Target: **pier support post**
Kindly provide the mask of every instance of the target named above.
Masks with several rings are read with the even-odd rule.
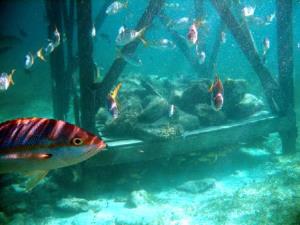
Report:
[[[278,60],[279,82],[284,98],[283,105],[284,114],[288,117],[290,122],[292,125],[292,129],[286,132],[281,132],[282,147],[284,153],[290,153],[295,152],[296,148],[297,127],[296,126],[296,117],[294,109],[294,84],[293,71],[294,67],[293,62],[293,34],[292,11],[293,0],[276,0],[277,12],[277,31],[278,53]]]
[[[76,1],[77,5],[78,36],[78,46],[79,64],[80,86],[80,108],[81,114],[80,116],[81,126],[89,131],[94,133],[96,131],[95,124],[95,113],[96,115],[94,94],[91,90],[92,85],[94,81],[95,76],[94,72],[93,53],[93,42],[91,34],[92,29],[93,25],[92,20],[92,6],[91,0],[79,0],[81,1]]]
[[[61,40],[60,44],[50,56],[50,63],[52,83],[52,94],[53,110],[54,118],[59,119],[66,120],[69,107],[69,103],[68,101],[70,93],[68,91],[69,83],[67,82],[65,70],[64,49],[64,44]],[[63,10],[61,3],[50,0],[45,0],[46,11],[48,19],[49,19],[48,32],[49,39],[52,39],[55,28],[62,34],[64,33],[62,12]]]
[[[111,4],[112,4],[114,0],[105,0],[105,1],[99,11],[95,19],[95,28],[97,32],[101,27],[103,23],[104,22],[107,15],[106,12],[107,7]]]

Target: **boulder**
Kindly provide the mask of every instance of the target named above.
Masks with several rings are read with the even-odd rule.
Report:
[[[138,119],[139,122],[146,123],[152,123],[158,120],[163,117],[168,115],[169,106],[168,102],[164,99],[160,97],[156,96],[154,96],[146,107],[139,116]]]
[[[231,119],[231,115],[235,115],[236,108],[235,107],[244,97],[246,93],[248,88],[247,87],[248,85],[246,80],[242,79],[227,79],[223,82],[224,92],[224,103],[223,110],[229,119],[230,117]]]
[[[200,125],[203,126],[219,125],[225,122],[226,121],[226,117],[223,111],[222,110],[218,111],[215,111],[210,105],[206,104],[197,104],[195,108],[196,114],[200,122]]]
[[[184,112],[177,108],[176,107],[174,115],[174,119],[172,118],[170,118],[172,122],[171,123],[180,125],[185,131],[191,130],[198,129],[200,125],[197,116],[192,115]]]
[[[184,183],[176,188],[178,190],[183,191],[189,193],[196,194],[204,192],[214,187],[216,182],[215,179],[209,178],[206,179],[190,181]]]
[[[252,115],[258,112],[263,110],[265,105],[264,104],[262,100],[257,98],[256,96],[252,94],[247,93],[243,96],[245,97],[237,104],[236,109],[236,118],[244,118]]]
[[[189,113],[194,113],[195,111],[195,107],[196,105],[201,103],[205,103],[209,104],[210,100],[210,93],[208,92],[210,81],[206,80],[202,80],[198,82],[193,84],[185,90],[184,91],[179,102],[179,107],[183,110]]]

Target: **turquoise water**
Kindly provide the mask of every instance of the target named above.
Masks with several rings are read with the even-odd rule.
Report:
[[[299,137],[296,141],[296,153],[284,155],[280,135],[267,127],[275,126],[271,121],[277,116],[270,108],[259,79],[228,27],[224,29],[225,38],[220,46],[212,75],[195,70],[191,61],[195,59],[199,69],[208,68],[219,25],[221,19],[210,1],[203,1],[204,16],[200,19],[196,16],[194,1],[163,1],[162,11],[152,22],[141,37],[148,43],[144,45],[139,37],[130,42],[139,44],[135,52],[118,58],[119,51],[116,42],[121,26],[134,30],[150,1],[128,1],[128,5],[112,16],[104,14],[103,24],[96,29],[96,35],[92,37],[92,29],[105,2],[92,0],[92,25],[89,31],[93,47],[94,81],[102,82],[115,61],[127,62],[125,68],[104,95],[108,95],[120,82],[122,86],[118,94],[118,117],[114,118],[106,104],[107,99],[100,99],[100,91],[88,86],[87,91],[94,96],[86,101],[95,106],[95,131],[81,121],[81,125],[75,118],[74,103],[80,105],[80,89],[85,85],[80,80],[79,62],[77,14],[75,10],[73,49],[75,72],[70,75],[75,82],[67,81],[62,92],[71,94],[64,120],[88,130],[102,138],[108,145],[107,149],[87,160],[72,166],[52,170],[28,193],[24,187],[30,176],[19,173],[1,174],[0,181],[1,187],[0,224],[67,224],[132,225],[142,224],[167,225],[254,224],[299,224],[300,206],[298,202],[300,194]],[[54,33],[54,27],[48,31],[49,20],[44,1],[34,0],[30,1],[0,1],[1,18],[0,23],[1,34],[0,47],[5,46],[3,35],[10,35],[9,49],[0,53],[0,72],[9,73],[12,69],[16,69],[13,79],[15,84],[0,93],[0,122],[27,117],[35,117],[59,119],[54,110],[55,81],[51,76],[52,64],[55,59],[51,58],[64,45],[64,58],[67,63],[67,45],[70,41],[64,29],[59,29],[62,43],[42,61],[37,56],[29,72],[24,70],[25,56],[29,52],[34,53],[51,42],[47,32]],[[276,12],[276,0],[262,1],[232,1],[231,9],[235,17],[247,24],[260,58],[263,58],[263,39],[267,37],[270,42],[264,66],[268,69],[274,79],[278,79]],[[300,8],[300,1],[293,1],[293,48],[296,121],[298,125],[300,111],[299,98],[300,35],[298,15]],[[211,100],[217,91],[207,92],[214,80],[214,74],[218,74],[224,88],[224,104],[218,112]],[[195,45],[189,43],[187,35],[191,25],[202,21],[202,25],[197,27],[198,39]],[[192,57],[189,61],[171,32],[176,33]],[[240,14],[243,7],[254,7],[254,15],[247,17]],[[156,43],[163,38],[173,43],[172,47],[167,48]],[[187,17],[189,22],[178,25],[178,19]],[[200,52],[205,53],[206,57],[201,63]],[[273,14],[275,18],[269,21],[265,18]],[[167,26],[162,23],[161,18],[167,19]],[[68,8],[71,1],[65,1]],[[173,104],[174,114],[170,111]],[[248,124],[260,124],[255,127]]]

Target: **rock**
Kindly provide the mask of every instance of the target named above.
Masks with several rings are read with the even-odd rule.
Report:
[[[183,92],[179,103],[179,107],[183,110],[189,113],[194,113],[195,109],[195,105],[202,103],[206,103],[209,104],[210,100],[210,93],[208,92],[210,81],[208,80],[202,80],[197,83],[189,87]]]
[[[182,191],[189,193],[195,194],[204,192],[214,187],[216,182],[215,179],[207,178],[208,179],[197,180],[185,182],[185,183],[177,187],[176,189]]]
[[[137,190],[139,191],[134,191],[130,193],[130,195],[127,200],[125,204],[125,207],[130,208],[136,208],[140,206],[145,205],[152,204],[153,202],[150,198],[148,193],[144,190]]]
[[[128,98],[127,98],[121,106],[121,114],[124,113],[136,115],[139,115],[142,111],[143,109],[140,98],[139,98],[136,96],[132,96]]]
[[[224,104],[223,109],[228,118],[231,118],[231,116],[236,114],[235,111],[236,110],[235,106],[243,99],[245,94],[247,91],[247,81],[243,79],[234,79],[236,80],[231,79],[227,79],[223,82],[224,92]]]
[[[264,105],[263,101],[259,99],[255,96],[251,94],[248,93],[244,95],[244,97],[236,107],[236,118],[244,118],[252,115],[258,112],[259,111],[263,110],[264,106]]]
[[[89,205],[87,200],[86,199],[76,198],[65,198],[60,200],[56,203],[56,207],[60,210],[65,211],[63,212],[74,213],[84,212],[89,210]]]
[[[172,123],[180,125],[185,131],[189,130],[193,130],[199,128],[200,125],[197,116],[192,115],[184,112],[180,110],[177,108],[174,115],[174,119],[173,121],[171,117]]]
[[[102,107],[100,107],[96,114],[96,120],[97,126],[99,126],[103,127],[106,123],[111,117],[111,116],[106,108]]]
[[[169,106],[168,102],[164,99],[157,96],[156,96],[152,98],[152,99],[146,107],[139,116],[138,119],[141,122],[146,123],[150,123],[154,122],[163,117],[168,115]]]
[[[218,125],[223,123],[227,120],[226,119],[224,112],[222,110],[218,111],[215,111],[210,105],[206,104],[197,104],[195,108],[197,117],[198,117],[201,126],[205,126]]]

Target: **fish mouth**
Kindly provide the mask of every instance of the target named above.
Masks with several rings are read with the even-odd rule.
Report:
[[[97,150],[102,150],[106,148],[107,148],[107,144],[105,142],[101,141],[100,143],[96,145]]]

